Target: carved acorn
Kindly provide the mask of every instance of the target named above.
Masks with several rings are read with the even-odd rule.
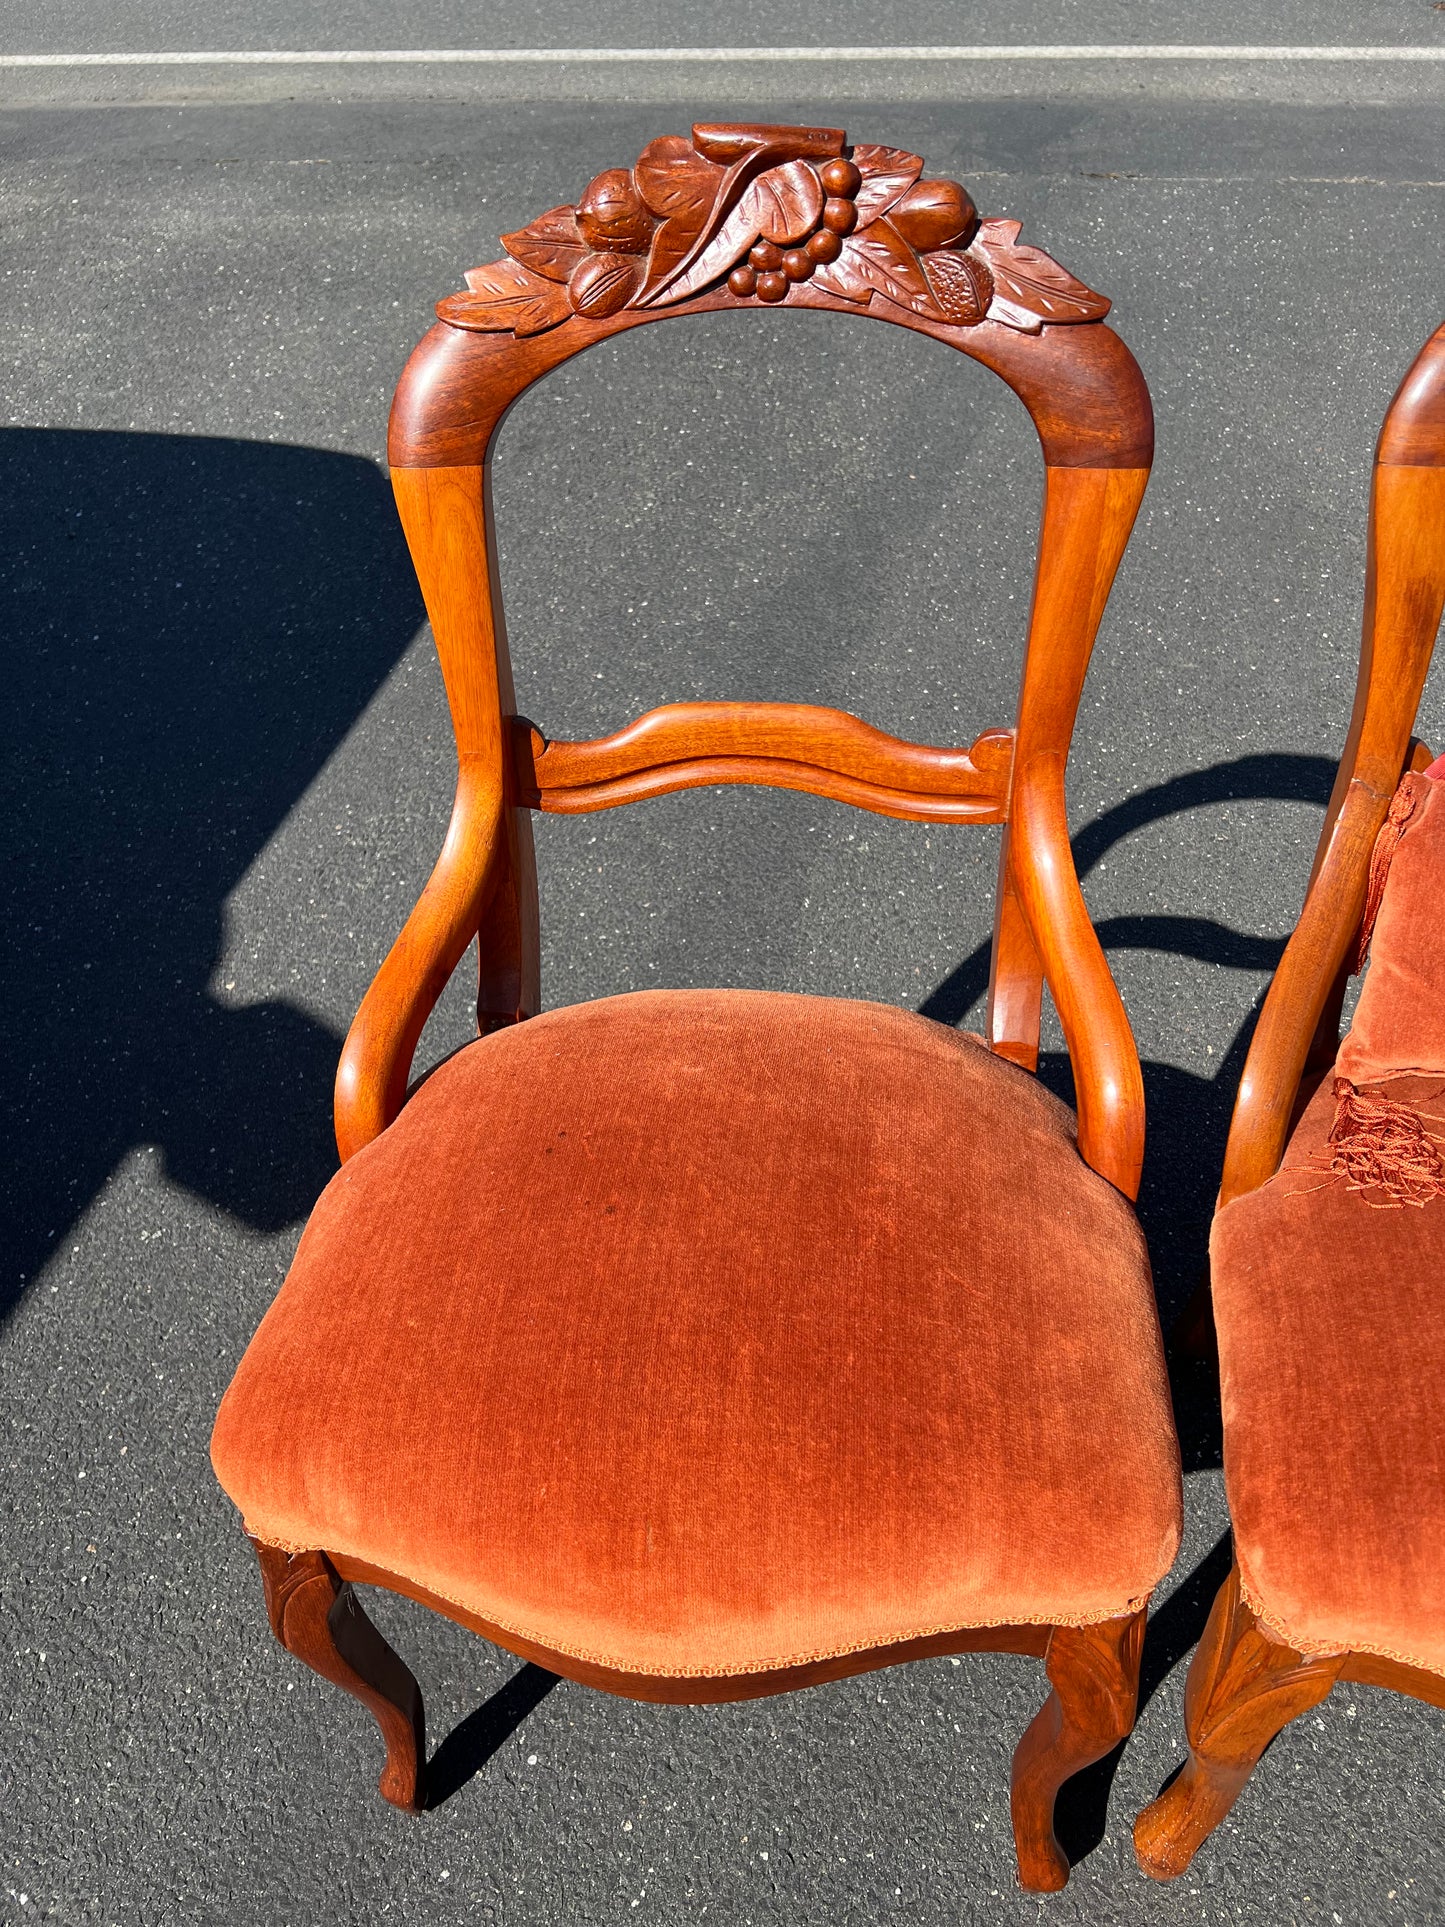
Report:
[[[978,224],[978,214],[972,199],[961,185],[949,180],[919,180],[888,210],[888,217],[894,227],[916,249],[929,250],[954,244],[964,246],[972,239]]]
[[[574,311],[589,318],[601,318],[613,315],[626,306],[641,286],[643,278],[643,264],[637,256],[612,253],[598,253],[587,256],[579,263],[568,280],[567,295]]]
[[[586,241],[593,249],[606,252],[639,253],[646,249],[650,240],[653,222],[636,188],[630,169],[614,168],[601,173],[589,184],[576,208],[577,225]]]

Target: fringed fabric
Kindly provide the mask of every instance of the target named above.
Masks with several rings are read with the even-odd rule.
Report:
[[[1348,1189],[1366,1194],[1365,1202],[1375,1208],[1393,1209],[1408,1205],[1420,1208],[1445,1194],[1445,1162],[1440,1147],[1445,1144],[1445,1135],[1430,1130],[1427,1124],[1445,1121],[1384,1096],[1362,1092],[1346,1078],[1335,1078],[1336,1116],[1328,1138],[1307,1167],[1323,1173],[1327,1180],[1343,1180]]]

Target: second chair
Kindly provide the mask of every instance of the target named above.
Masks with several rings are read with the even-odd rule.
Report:
[[[1212,1302],[1221,1366],[1225,1474],[1236,1556],[1189,1671],[1185,1696],[1189,1762],[1136,1824],[1138,1858],[1156,1878],[1176,1877],[1231,1808],[1269,1743],[1294,1719],[1324,1702],[1337,1682],[1369,1682],[1445,1707],[1445,1328],[1438,1307],[1445,1248],[1445,974],[1440,941],[1445,901],[1445,771],[1411,735],[1445,601],[1445,327],[1422,350],[1385,416],[1372,477],[1364,637],[1353,718],[1300,919],[1269,990],[1246,1060],[1211,1239]],[[1339,1026],[1348,977],[1372,956],[1352,1027],[1341,1044]]]

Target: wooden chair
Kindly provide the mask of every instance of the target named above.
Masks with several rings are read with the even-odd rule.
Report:
[[[1411,735],[1445,600],[1445,326],[1424,347],[1388,409],[1377,449],[1372,485],[1363,645],[1354,713],[1299,921],[1272,982],[1248,1054],[1234,1114],[1211,1244],[1213,1309],[1221,1365],[1226,1483],[1234,1529],[1235,1566],[1219,1592],[1185,1686],[1188,1765],[1136,1821],[1136,1852],[1146,1871],[1163,1880],[1178,1875],[1232,1806],[1266,1747],[1288,1722],[1325,1700],[1337,1681],[1378,1684],[1445,1707],[1445,1411],[1431,1388],[1445,1382],[1445,1339],[1438,1297],[1445,1260],[1445,1197],[1412,1211],[1360,1187],[1323,1181],[1341,1134],[1332,1069],[1354,1076],[1338,1032],[1348,978],[1358,963],[1369,876],[1389,847],[1381,832],[1404,770],[1423,771],[1431,756]],[[1440,1096],[1445,1080],[1388,1074],[1384,1094]]]
[[[1142,1082],[1132,1034],[1074,876],[1063,775],[1087,660],[1153,456],[1149,395],[1100,298],[902,150],[846,145],[841,130],[726,124],[663,139],[505,241],[508,259],[473,271],[407,364],[390,419],[392,479],[444,670],[460,764],[454,813],[439,863],[349,1032],[337,1081],[338,1172],[220,1408],[212,1457],[256,1544],[273,1631],[289,1650],[372,1708],[386,1739],[385,1797],[410,1810],[424,1804],[422,1706],[414,1679],[361,1613],[351,1582],[390,1587],[566,1677],[641,1700],[706,1703],[769,1694],[930,1655],[1000,1649],[1043,1659],[1053,1690],[1014,1757],[1013,1812],[1021,1879],[1035,1889],[1062,1887],[1069,1869],[1051,1828],[1056,1789],[1131,1730],[1146,1603],[1179,1543],[1180,1473],[1146,1253],[1133,1211],[1143,1147]],[[531,383],[589,345],[652,320],[762,305],[876,316],[947,343],[999,373],[1031,411],[1047,463],[1038,571],[1017,725],[947,749],[901,742],[838,710],[747,702],[691,703],[651,711],[602,741],[554,742],[516,715],[491,534],[489,456],[498,422]],[[987,1043],[884,1006],[759,993],[655,991],[538,1015],[538,917],[529,812],[597,810],[693,785],[787,786],[919,822],[1004,824]],[[407,1093],[413,1049],[444,982],[479,936],[479,1038]],[[1059,1007],[1075,1071],[1078,1120],[1035,1079],[1043,981]]]

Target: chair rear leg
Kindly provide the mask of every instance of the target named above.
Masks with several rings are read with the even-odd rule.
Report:
[[[1144,1610],[1135,1614],[1085,1627],[1055,1627],[1051,1633],[1044,1665],[1054,1690],[1021,1739],[1013,1758],[1011,1804],[1020,1882],[1029,1891],[1055,1891],[1066,1886],[1070,1866],[1053,1830],[1055,1798],[1065,1780],[1111,1751],[1133,1728],[1146,1617]]]
[[[423,1811],[425,1747],[423,1702],[416,1679],[363,1612],[350,1584],[342,1581],[322,1551],[291,1554],[252,1539],[262,1570],[269,1621],[282,1647],[367,1706],[381,1729],[387,1756],[379,1784],[382,1795],[400,1810],[415,1813]]]
[[[1329,1696],[1345,1657],[1311,1658],[1266,1638],[1242,1597],[1237,1566],[1222,1584],[1186,1680],[1185,1721],[1190,1758],[1180,1774],[1139,1816],[1134,1827],[1135,1856],[1146,1873],[1161,1881],[1184,1873],[1200,1845],[1228,1813],[1268,1744],[1289,1722]]]

